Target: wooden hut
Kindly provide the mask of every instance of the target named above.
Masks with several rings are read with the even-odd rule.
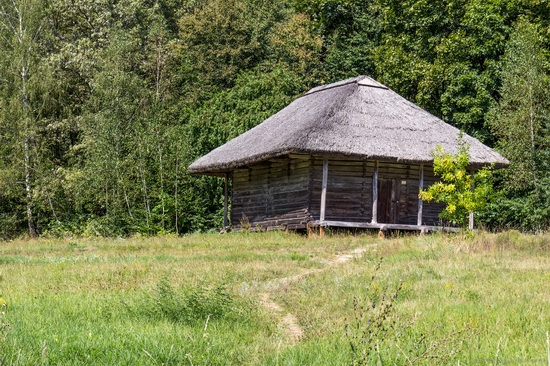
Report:
[[[456,154],[459,130],[427,112],[371,78],[361,76],[331,84],[314,88],[262,123],[195,161],[189,168],[190,173],[222,176],[226,178],[225,223],[237,229],[247,226],[253,229],[299,229],[330,226],[343,227],[433,230],[440,226],[439,214],[443,208],[440,204],[424,203],[418,198],[419,189],[435,182],[432,153],[438,144],[447,151]],[[462,139],[469,144],[472,170],[488,164],[503,166],[509,164],[506,159],[474,138],[464,134]],[[228,180],[232,180],[230,196],[230,218],[228,218]]]

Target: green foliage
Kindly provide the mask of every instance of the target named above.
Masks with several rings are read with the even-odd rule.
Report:
[[[512,26],[521,14],[542,22],[548,11],[534,2],[490,0],[469,0],[432,2],[423,0],[411,0],[403,1],[381,0],[382,18],[382,36],[380,45],[373,51],[377,74],[380,80],[405,97],[466,132],[487,142],[495,141],[485,123],[485,115],[491,106],[499,84],[498,65]]]
[[[375,65],[373,58],[373,50],[379,45],[381,32],[380,21],[380,8],[374,0],[296,0],[291,2],[298,11],[303,12],[309,16],[321,36],[323,57],[323,77],[330,81],[336,81],[359,75],[365,75],[376,76]]]
[[[39,235],[148,235],[205,231],[221,226],[222,181],[215,178],[190,176],[186,169],[194,159],[252,127],[313,86],[362,74],[373,76],[412,101],[489,144],[495,143],[513,164],[502,180],[506,197],[523,210],[533,224],[546,216],[538,204],[550,167],[547,106],[550,9],[544,1],[465,0],[432,2],[424,0],[301,0],[251,1],[193,0],[125,1],[103,0],[0,0],[0,237],[8,238],[31,232],[31,225]],[[500,218],[494,217],[489,221],[512,224],[504,209]],[[19,8],[24,34],[18,36]],[[530,105],[534,105],[534,118],[529,118]]]
[[[491,170],[487,168],[483,168],[479,170],[472,176],[467,170],[470,164],[470,158],[467,146],[460,137],[458,141],[459,148],[457,154],[453,155],[446,153],[441,146],[437,147],[434,153],[434,174],[442,179],[425,190],[421,190],[419,196],[422,199],[429,202],[433,201],[445,203],[446,207],[440,215],[444,219],[448,220],[452,224],[464,227],[468,225],[468,213],[482,210],[485,206],[493,191],[491,176]]]
[[[546,230],[550,225],[550,212],[548,208],[550,203],[550,116],[549,91],[550,79],[548,75],[547,50],[544,46],[543,34],[537,25],[530,22],[525,18],[521,18],[515,25],[504,54],[501,72],[502,85],[499,90],[500,98],[493,106],[488,115],[488,123],[498,140],[497,147],[510,161],[510,166],[502,173],[503,189],[498,198],[492,202],[481,218],[488,227],[495,229],[508,228],[512,227],[530,231]]]
[[[179,30],[182,66],[181,72],[188,83],[189,92],[198,96],[208,97],[208,93],[219,88],[229,88],[233,86],[236,76],[243,70],[252,69],[268,57],[271,52],[269,39],[275,25],[287,17],[287,13],[285,2],[280,0],[272,1],[262,1],[211,0],[195,11],[185,14],[179,21]]]
[[[506,171],[504,180],[506,188],[516,191],[529,191],[535,188],[540,178],[550,177],[550,110],[549,93],[550,79],[545,71],[545,61],[538,28],[522,18],[516,25],[509,41],[503,58],[501,96],[499,102],[494,106],[489,115],[489,123],[498,140],[498,147],[504,156],[510,160],[510,166]]]
[[[486,207],[481,213],[479,220],[486,226],[491,229],[497,230],[510,229],[518,229],[530,232],[543,232],[550,227],[550,179],[546,178],[540,180],[534,190],[525,195],[521,195],[513,194],[504,190],[500,192],[491,199]]]

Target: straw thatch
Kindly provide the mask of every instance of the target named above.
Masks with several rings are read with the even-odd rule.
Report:
[[[189,168],[192,173],[215,174],[260,161],[293,153],[300,153],[327,156],[349,157],[353,159],[391,161],[411,163],[425,163],[433,161],[432,153],[438,144],[448,152],[456,153],[459,130],[403,98],[385,86],[366,76],[361,76],[313,89],[259,125],[195,161]],[[503,167],[509,163],[505,158],[473,137],[464,134],[463,139],[470,147],[471,164],[476,165],[494,164]]]

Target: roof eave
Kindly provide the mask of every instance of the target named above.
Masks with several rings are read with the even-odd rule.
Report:
[[[370,155],[352,154],[340,152],[316,150],[315,151],[304,149],[287,149],[279,151],[250,157],[250,158],[224,163],[194,166],[194,162],[189,168],[189,173],[196,175],[198,174],[216,176],[222,176],[236,169],[242,168],[259,162],[292,154],[301,154],[331,158],[340,158],[355,160],[374,160],[384,162],[394,162],[408,164],[433,164],[433,158],[417,159],[411,159],[398,157],[394,157]],[[508,159],[502,158],[503,161],[472,161],[469,167],[480,168],[486,166],[492,166],[496,168],[506,168],[509,164]]]

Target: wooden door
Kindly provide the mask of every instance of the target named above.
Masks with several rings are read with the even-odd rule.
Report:
[[[399,191],[397,181],[396,179],[378,179],[378,198],[377,219],[378,223],[398,223]]]

